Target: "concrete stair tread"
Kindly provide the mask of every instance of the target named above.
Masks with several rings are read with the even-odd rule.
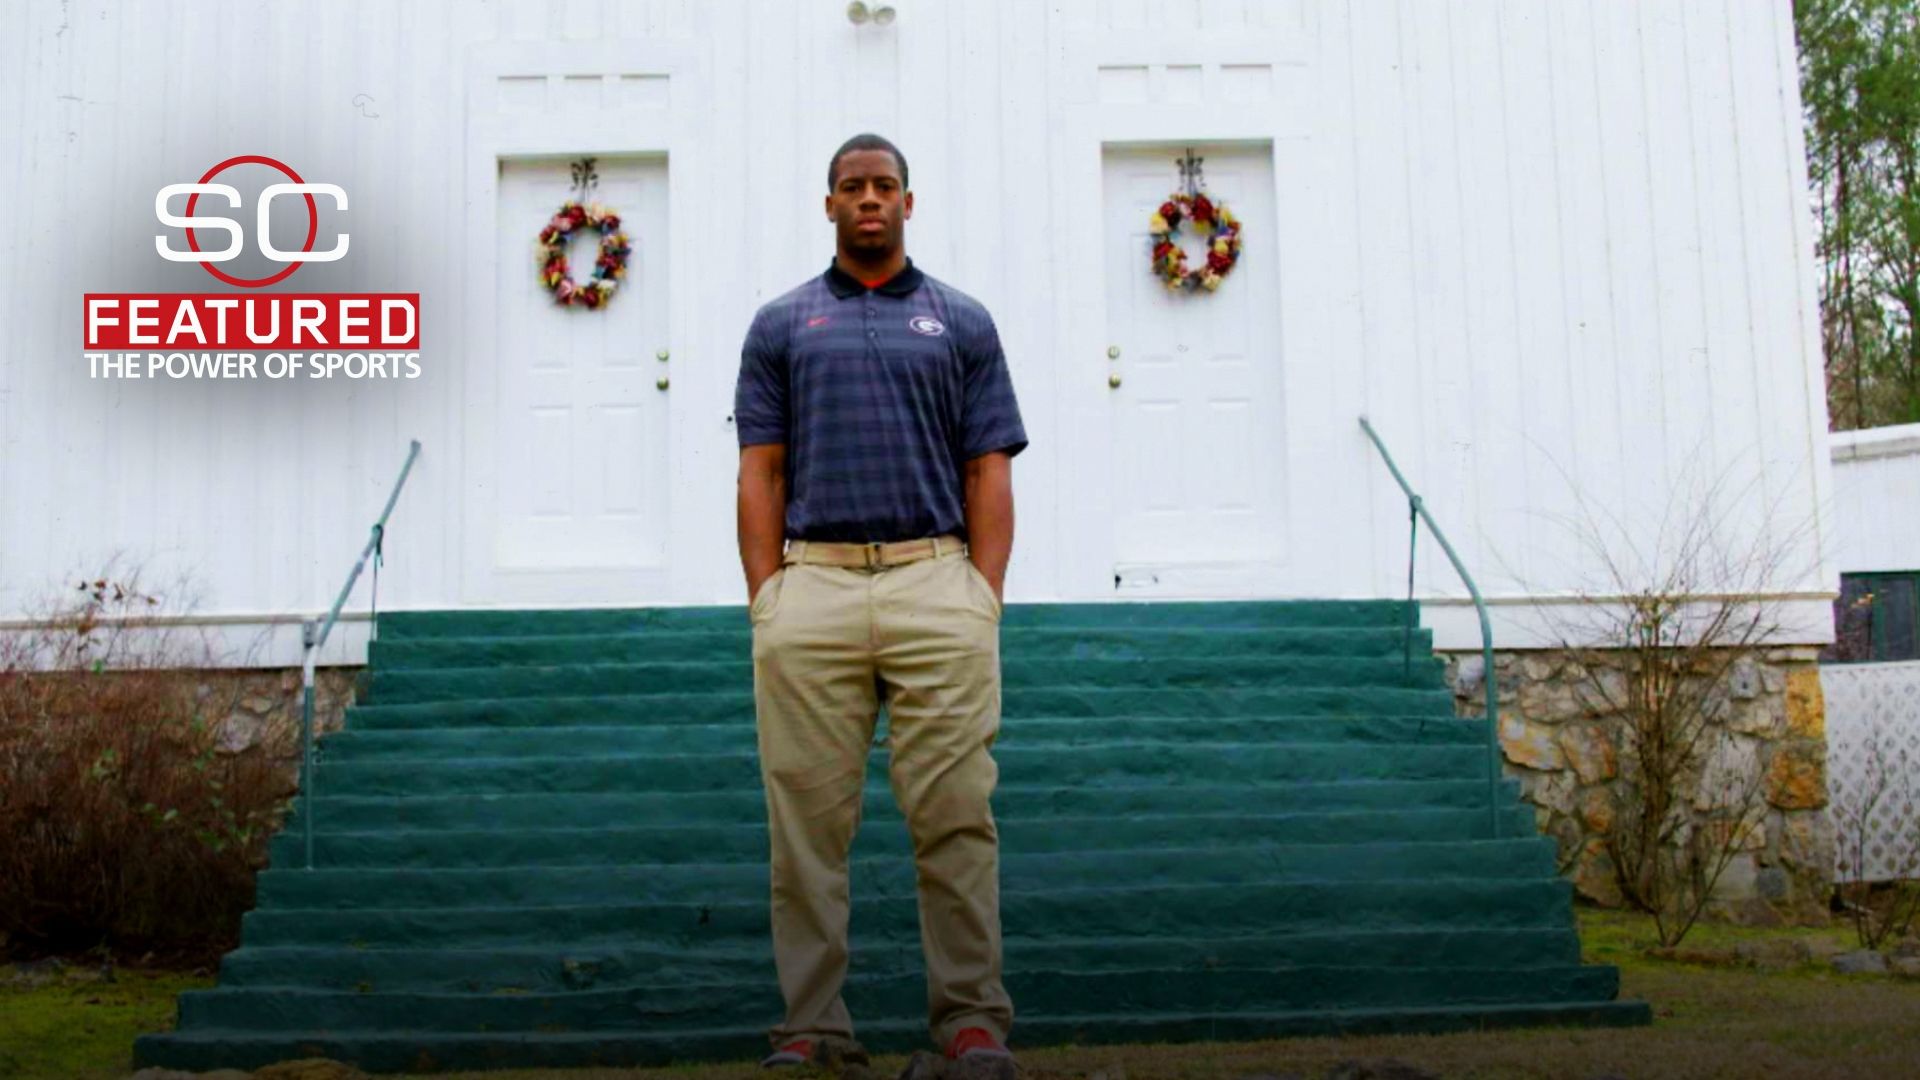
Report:
[[[179,997],[180,1023],[225,1026],[239,1021],[260,1030],[387,1030],[420,1027],[475,1031],[597,1030],[629,1024],[677,1028],[696,1023],[774,1021],[781,1011],[778,988],[765,978],[745,987],[737,977],[705,982],[677,979],[613,988],[516,988],[486,992],[233,987],[188,991]],[[1524,968],[1312,965],[1278,968],[1234,966],[1163,968],[1146,966],[1092,970],[1017,969],[1006,973],[1008,991],[1037,1014],[1068,1012],[1078,1003],[1106,998],[1124,1000],[1135,1009],[1180,1010],[1207,1008],[1229,1011],[1251,1007],[1422,1004],[1441,991],[1457,1004],[1596,1000],[1616,995],[1619,975],[1614,969],[1571,964]],[[842,989],[854,1014],[869,1015],[924,992],[924,974],[917,970],[849,973]]]
[[[292,1057],[325,1056],[376,1071],[503,1067],[657,1066],[702,1061],[754,1061],[767,1050],[765,1027],[743,1025],[729,1027],[691,1028],[668,1034],[635,1030],[537,1033],[484,1033],[417,1031],[344,1034],[333,1032],[270,1033],[214,1028],[141,1036],[135,1051],[141,1062],[175,1068],[212,1068],[216,1062],[252,1069]],[[1010,1043],[1017,1052],[1024,1046],[1059,1044],[1097,1045],[1124,1042],[1190,1042],[1199,1040],[1480,1030],[1575,1023],[1590,1026],[1637,1026],[1651,1022],[1651,1009],[1645,1002],[1616,1000],[1567,1003],[1174,1013],[1084,1012],[1018,1020]],[[874,1052],[905,1052],[930,1045],[923,1020],[857,1020],[856,1035]]]
[[[1480,746],[1443,743],[1373,743],[1360,748],[1343,741],[1295,741],[1280,743],[1242,740],[1202,744],[1197,748],[1225,754],[1269,750],[1281,745],[1290,752],[1376,752],[1395,749],[1424,752],[1455,753],[1483,750]],[[548,754],[535,756],[471,754],[456,757],[426,756],[396,756],[331,763],[341,767],[454,765],[472,767],[509,763],[532,764],[578,764],[577,755]],[[654,754],[639,752],[601,755],[594,760],[614,762],[661,761],[689,764],[759,759],[756,750],[749,748],[730,751],[707,751]],[[1134,737],[1102,744],[1103,749],[1114,751],[1135,750],[1158,753],[1168,749],[1196,748],[1194,741],[1176,734],[1165,738]],[[1022,753],[1052,748],[1005,745],[997,741],[993,750],[996,759],[1004,753]],[[884,758],[888,748],[876,742],[869,755]]]
[[[1239,811],[1360,813],[1396,809],[1473,809],[1487,814],[1485,778],[1466,780],[1215,781],[1195,782],[1109,783],[1093,789],[1070,785],[1003,780],[994,794],[995,811],[1031,815],[1102,812],[1108,815],[1202,809]],[[317,799],[316,836],[346,823],[381,828],[397,823],[461,821],[469,827],[493,827],[531,815],[543,821],[624,819],[650,820],[670,815],[675,821],[764,821],[764,794],[758,791],[578,792],[343,794],[323,788]],[[885,773],[870,768],[865,791],[866,813],[895,820],[899,815]],[[1497,787],[1502,811],[1519,809],[1517,781],[1502,778]],[[299,796],[287,824],[287,835],[301,835],[307,797]]]
[[[416,826],[342,829],[316,828],[315,840],[416,842],[461,841],[504,843],[523,840],[557,848],[593,840],[656,838],[710,843],[742,837],[763,841],[767,834],[765,822],[715,821],[651,825],[633,824],[562,826],[534,825],[479,828],[464,826],[425,828]],[[1316,846],[1351,842],[1347,836],[1310,840],[1295,839],[1300,829],[1311,824],[1343,829],[1378,822],[1410,819],[1451,823],[1464,819],[1485,820],[1486,812],[1476,808],[1421,808],[1412,810],[1299,813],[1255,813],[1232,811],[1152,813],[1127,816],[1126,830],[1171,834],[1179,827],[1189,825],[1202,832],[1195,836],[1212,840],[1223,826],[1269,830],[1292,846]],[[998,822],[1003,846],[1019,847],[1044,832],[1063,830],[1070,836],[1063,847],[1047,847],[1048,851],[1107,850],[1071,846],[1076,842],[1091,842],[1089,832],[1116,827],[1111,816],[1062,814]],[[904,826],[899,820],[865,820],[855,840],[856,848],[870,830]],[[1436,840],[1482,840],[1488,837],[1466,836],[1407,837],[1401,842],[1430,842]],[[1392,836],[1375,836],[1359,842],[1393,842]]]
[[[1409,674],[1397,659],[1314,656],[1164,656],[1151,659],[1023,657],[1016,654],[1002,659],[1001,676],[1005,690],[1095,688],[1201,688],[1373,689],[1438,687],[1442,665],[1430,655],[1416,658]],[[702,692],[714,686],[752,687],[752,658],[737,655],[728,659],[461,666],[374,671],[366,682],[367,699],[375,704],[419,703],[487,698],[630,692]]]
[[[1552,846],[1545,838],[1326,845],[1249,844],[1228,848],[1143,845],[1117,851],[1002,852],[1001,888],[1011,891],[1042,881],[1059,886],[1145,884],[1176,875],[1186,884],[1281,885],[1317,883],[1470,880],[1486,882],[1553,879]],[[574,900],[608,893],[625,898],[701,902],[724,898],[721,889],[744,889],[756,896],[764,892],[769,873],[764,859],[737,858],[723,861],[681,861],[663,864],[529,865],[474,867],[328,867],[262,870],[257,880],[259,903],[283,907],[376,909],[416,906],[423,896],[446,897],[440,907],[494,906],[505,901],[534,906],[536,899],[560,894]],[[889,880],[910,895],[914,877],[912,861],[900,854],[856,854],[849,862],[856,889],[872,889]]]
[[[1218,743],[1389,745],[1484,744],[1485,728],[1479,721],[1428,717],[1205,717],[1157,716],[1095,717],[1025,717],[1003,725],[996,746],[1058,746],[1146,739],[1177,739],[1187,744]],[[555,744],[599,752],[609,747],[648,746],[656,752],[702,752],[755,743],[755,726],[749,720],[711,723],[644,723],[534,727],[471,726],[339,731],[323,737],[316,743],[329,760],[366,759],[410,749],[429,751],[506,747],[519,757],[525,747],[551,749]]]
[[[1171,916],[1207,926],[1211,934],[1256,933],[1280,924],[1299,929],[1350,930],[1374,926],[1427,927],[1565,928],[1571,925],[1569,884],[1557,877],[1496,880],[1460,879],[1269,883],[1260,881],[1211,884],[1166,883],[1002,888],[1002,919],[1028,933],[1151,935]],[[586,904],[506,904],[365,909],[275,906],[257,908],[243,916],[242,941],[244,945],[409,943],[420,945],[562,942],[577,946],[592,942],[666,938],[680,944],[766,936],[769,909],[763,893],[750,900],[724,899],[602,902]],[[878,896],[855,891],[852,916],[861,933],[918,941],[917,916],[909,895]]]
[[[1234,714],[1312,711],[1326,715],[1430,715],[1437,719],[1454,719],[1452,692],[1436,684],[1433,688],[1371,687],[1182,687],[1178,688],[1018,687],[1002,690],[1005,716],[1034,715],[1077,716],[1122,715],[1169,711]],[[352,705],[346,710],[347,728],[442,726],[450,720],[478,721],[487,726],[518,721],[530,726],[567,726],[571,723],[618,723],[635,710],[660,719],[665,712],[696,722],[718,716],[753,716],[753,695],[750,689],[717,691],[485,697],[447,701]]]
[[[1189,601],[1109,601],[1033,604],[1012,601],[1004,607],[1002,630],[1026,626],[1095,627],[1141,626],[1162,628],[1297,627],[1401,627],[1407,622],[1407,604],[1390,600],[1193,600]],[[583,633],[659,629],[730,629],[748,624],[745,605],[685,607],[665,606],[639,609],[579,608],[452,611],[383,611],[380,636],[389,641],[430,639],[446,636],[485,636],[523,634],[534,627],[543,632]]]
[[[1151,656],[1180,654],[1189,649],[1209,655],[1268,655],[1390,657],[1398,663],[1409,650],[1417,659],[1431,655],[1431,632],[1415,627],[1410,637],[1403,627],[1258,627],[1190,628],[1074,626],[1003,626],[1001,636],[1004,651],[1028,655],[1069,651],[1092,657],[1108,650]],[[438,659],[486,657],[502,661],[540,655],[619,656],[639,651],[660,659],[666,654],[704,655],[720,649],[739,649],[751,641],[751,627],[744,618],[735,627],[721,628],[471,636],[392,640],[384,638],[371,642],[371,661],[378,670],[406,670],[433,665]]]

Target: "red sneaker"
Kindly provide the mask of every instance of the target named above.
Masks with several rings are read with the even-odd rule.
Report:
[[[785,1044],[761,1061],[762,1068],[774,1068],[803,1065],[811,1059],[814,1045],[811,1040],[799,1039]]]
[[[987,1058],[1012,1059],[1012,1053],[988,1031],[978,1027],[969,1027],[958,1032],[945,1048],[945,1056],[950,1059]]]

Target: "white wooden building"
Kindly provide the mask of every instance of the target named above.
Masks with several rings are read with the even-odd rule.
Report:
[[[826,267],[834,236],[820,208],[829,153],[856,131],[884,133],[906,152],[917,202],[906,240],[918,266],[983,300],[998,321],[1032,445],[1014,463],[1017,526],[1008,601],[1398,595],[1406,586],[1407,505],[1356,423],[1368,414],[1494,603],[1502,646],[1527,643],[1527,612],[1577,593],[1591,568],[1556,520],[1582,498],[1629,523],[1648,521],[1688,473],[1752,471],[1758,494],[1735,515],[1824,513],[1830,474],[1794,41],[1788,0],[1059,0],[893,0],[894,20],[855,25],[841,0],[411,0],[400,2],[5,0],[0,50],[0,199],[15,210],[0,255],[0,619],[123,555],[155,582],[193,576],[199,615],[239,645],[271,632],[254,664],[297,659],[297,622],[330,604],[414,437],[424,449],[390,525],[378,600],[388,608],[744,603],[735,536],[736,439],[729,415],[742,335],[756,306]],[[154,193],[238,154],[266,154],[350,192],[351,254],[276,288],[422,294],[421,378],[395,381],[119,381],[90,378],[79,335],[84,292],[213,291],[201,267],[157,258]],[[569,162],[588,155],[635,239],[629,279],[603,311],[556,308],[535,279],[532,238],[569,190]],[[1211,190],[1245,221],[1244,258],[1218,294],[1170,298],[1148,273],[1146,223],[1191,147]],[[1833,565],[1817,527],[1774,589],[1810,643],[1829,639]],[[1423,535],[1419,591],[1442,649],[1478,646],[1461,585]],[[359,662],[366,625],[349,622],[326,661]]]

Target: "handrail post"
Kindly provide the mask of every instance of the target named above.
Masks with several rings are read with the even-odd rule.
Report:
[[[303,650],[302,761],[301,794],[304,801],[303,825],[306,869],[312,870],[314,850],[313,825],[316,809],[314,794],[316,790],[313,760],[313,727],[315,670],[318,655],[370,556],[378,557],[382,551],[386,524],[422,447],[418,439],[410,440],[409,452],[385,505],[347,579],[323,621],[311,620],[302,623]],[[377,639],[377,607],[371,638]]]
[[[1359,416],[1359,424],[1382,458],[1394,479],[1409,501],[1410,517],[1425,522],[1465,585],[1475,606],[1482,637],[1484,706],[1487,753],[1487,788],[1490,835],[1497,839],[1500,833],[1497,793],[1502,764],[1498,732],[1498,693],[1490,617],[1487,606],[1471,575],[1427,509],[1423,499],[1410,486],[1365,414]],[[1410,539],[1409,560],[1409,623],[1405,647],[1410,662],[1412,575],[1413,547]],[[1415,526],[1412,539],[1418,539]]]
[[[301,625],[303,649],[302,677],[302,767],[300,788],[303,801],[304,867],[310,870],[313,866],[313,830],[316,807],[316,788],[313,761],[314,679],[317,648],[317,621],[304,619]]]

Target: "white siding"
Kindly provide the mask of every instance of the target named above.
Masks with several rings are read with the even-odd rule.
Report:
[[[1920,570],[1920,423],[1832,434],[1834,557],[1836,569],[1841,573]]]
[[[0,52],[0,200],[20,209],[0,244],[0,617],[25,611],[67,576],[94,572],[113,551],[147,563],[149,583],[193,574],[201,610],[251,626],[329,603],[413,436],[426,447],[388,535],[383,608],[501,603],[472,584],[467,513],[470,357],[486,320],[469,295],[496,238],[471,234],[475,102],[499,58],[550,56],[550,43],[612,56],[688,55],[672,106],[695,138],[674,143],[676,224],[695,231],[674,299],[674,539],[663,585],[603,603],[740,603],[734,538],[734,432],[727,420],[741,334],[755,306],[825,266],[833,236],[819,209],[827,154],[852,131],[878,129],[904,146],[918,203],[907,241],[917,263],[984,300],[1000,323],[1033,446],[1016,461],[1017,531],[1010,600],[1113,596],[1106,514],[1127,484],[1103,467],[1108,425],[1099,203],[1103,145],[1270,146],[1277,191],[1286,459],[1270,464],[1290,508],[1285,595],[1391,596],[1404,586],[1405,505],[1354,424],[1367,411],[1491,597],[1508,610],[1593,585],[1560,520],[1585,501],[1630,523],[1651,522],[1688,482],[1757,478],[1743,524],[1789,532],[1817,514],[1829,479],[1789,2],[1156,0],[904,2],[892,27],[850,27],[837,0],[289,2],[8,2]],[[423,379],[388,383],[111,383],[87,378],[75,319],[82,291],[203,291],[202,270],[153,256],[152,192],[236,153],[270,153],[352,193],[353,255],[300,271],[302,289],[423,293]],[[1817,614],[1832,583],[1821,523],[1776,588]],[[1439,602],[1429,612],[1445,646],[1476,644],[1465,610]],[[1422,595],[1458,599],[1459,585],[1423,539]],[[618,153],[616,129],[582,152]]]

